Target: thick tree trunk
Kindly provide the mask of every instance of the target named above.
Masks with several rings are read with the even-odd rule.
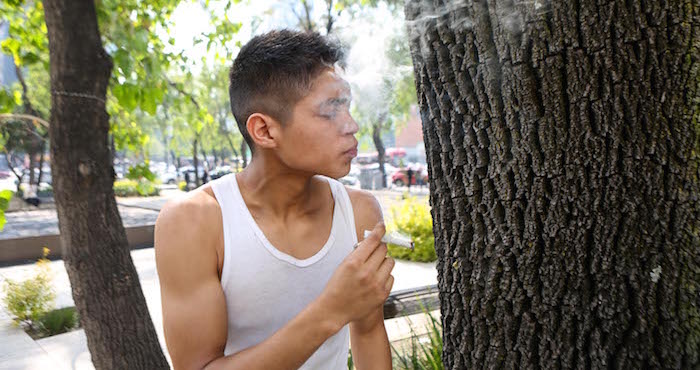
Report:
[[[700,5],[695,1],[625,1],[561,0],[522,2],[474,0],[436,8],[428,1],[408,2],[406,9],[429,168],[444,339],[444,362],[447,369],[507,368],[532,369],[696,369],[700,367],[700,230],[698,137],[700,114],[698,103],[700,28]]]
[[[372,136],[374,144],[378,154],[378,159],[379,169],[382,176],[382,188],[386,188],[387,186],[385,166],[385,148],[383,142],[381,138],[381,130],[383,118],[381,122],[373,124],[372,131]]]
[[[64,260],[72,288],[73,296],[87,340],[93,363],[97,369],[164,369],[168,367],[147,309],[137,274],[130,256],[126,237],[113,194],[113,175],[108,142],[109,118],[105,108],[106,91],[112,66],[111,60],[102,47],[93,1],[50,0],[44,2],[49,41],[52,100],[50,134],[54,188]]]

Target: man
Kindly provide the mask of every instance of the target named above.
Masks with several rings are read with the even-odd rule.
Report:
[[[412,165],[409,165],[407,171],[407,176],[408,182],[407,187],[408,185],[408,191],[410,192],[411,187],[413,180],[414,175],[414,171]]]
[[[386,245],[380,242],[384,229],[380,205],[370,193],[346,188],[335,180],[349,173],[351,160],[357,155],[357,124],[349,114],[350,94],[348,83],[341,78],[342,50],[318,34],[286,31],[275,31],[253,38],[239,53],[230,71],[231,108],[244,138],[254,153],[250,164],[242,173],[226,175],[166,205],[158,217],[155,234],[156,261],[160,280],[166,342],[175,369],[346,369],[349,341],[357,369],[391,369],[391,354],[383,319],[383,305],[393,285],[393,260],[386,256]],[[365,240],[363,230],[373,230]]]

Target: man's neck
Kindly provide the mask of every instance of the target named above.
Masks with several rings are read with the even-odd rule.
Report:
[[[293,171],[279,163],[264,160],[264,158],[255,158],[237,177],[239,186],[248,206],[268,211],[284,220],[304,214],[317,207],[318,202],[314,202],[314,185],[313,180],[314,174]]]

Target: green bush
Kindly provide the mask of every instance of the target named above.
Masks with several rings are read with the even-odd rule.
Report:
[[[50,311],[43,315],[40,320],[40,329],[44,337],[45,336],[51,336],[67,332],[75,328],[78,322],[78,315],[74,307],[68,307]]]
[[[410,237],[413,239],[415,247],[414,251],[390,244],[388,245],[389,255],[395,258],[421,262],[431,262],[437,259],[434,243],[434,236],[432,226],[432,219],[428,205],[417,200],[416,197],[407,197],[402,203],[391,207],[392,218],[388,225],[388,232],[397,231]]]
[[[141,196],[145,197],[150,196],[155,196],[159,194],[159,190],[154,184],[154,183],[147,180],[142,180],[138,181],[129,179],[124,179],[115,181],[114,186],[114,191],[116,196],[124,197],[131,196]]]
[[[34,277],[18,282],[8,279],[6,280],[4,289],[6,294],[3,300],[6,307],[16,322],[26,324],[33,328],[38,326],[40,318],[53,307],[55,296],[51,283],[51,274],[49,262],[46,258],[48,254],[48,249],[44,247],[44,257],[37,261],[36,265],[37,271]]]
[[[180,181],[178,184],[178,186],[179,190],[183,191],[187,191],[187,183],[184,181]]]
[[[146,161],[144,163],[129,167],[128,172],[125,177],[130,180],[141,181],[146,180],[149,182],[154,182],[156,179],[156,177],[150,169],[148,163],[150,162]]]

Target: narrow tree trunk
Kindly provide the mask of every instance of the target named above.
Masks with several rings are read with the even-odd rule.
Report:
[[[198,137],[195,137],[194,141],[193,142],[193,164],[194,170],[195,186],[198,187],[200,186],[200,179],[198,173],[198,158],[197,154],[198,144]]]
[[[378,159],[379,169],[382,176],[382,188],[386,188],[387,186],[385,166],[385,148],[381,136],[381,131],[382,121],[377,123],[373,124],[372,131],[372,136],[374,144],[378,154]]]
[[[208,157],[206,152],[204,148],[203,142],[200,140],[199,146],[203,158],[202,163],[202,167],[205,168],[206,168],[205,164],[208,165]]]
[[[36,179],[35,170],[34,172],[36,165],[36,152],[33,147],[33,144],[32,147],[28,155],[29,155],[29,184],[30,186],[36,184],[35,179]]]
[[[247,167],[248,162],[247,153],[247,144],[245,140],[243,140],[241,141],[240,150],[243,162],[243,168]]]
[[[700,195],[699,94],[700,5],[695,1],[644,2],[640,0],[602,2],[590,0],[562,0],[519,2],[474,0],[435,7],[436,2],[407,2],[406,10],[429,169],[444,340],[443,361],[447,369],[503,368],[508,369],[700,369]]]
[[[234,145],[230,135],[228,134],[226,134],[226,138],[229,144],[230,148],[232,152],[232,156],[237,157],[239,157],[240,156],[238,151],[236,150],[235,145]],[[240,168],[240,165],[238,161],[236,161],[236,167],[237,173]]]
[[[46,149],[46,142],[42,141],[40,145],[40,155],[38,167],[39,169],[37,181],[37,185],[40,185],[42,181],[43,173],[43,166],[45,161],[44,156]]]
[[[97,369],[168,369],[168,364],[163,354],[147,308],[136,271],[130,257],[126,236],[117,208],[112,187],[113,181],[108,143],[109,117],[105,109],[106,91],[112,66],[111,60],[102,47],[93,1],[50,0],[44,2],[49,41],[52,101],[50,134],[54,188],[65,265],[70,281],[74,299],[87,340],[93,363]]]
[[[114,136],[115,135],[109,134],[109,144],[110,156],[109,160],[112,167],[113,167],[116,154],[116,150]]]

